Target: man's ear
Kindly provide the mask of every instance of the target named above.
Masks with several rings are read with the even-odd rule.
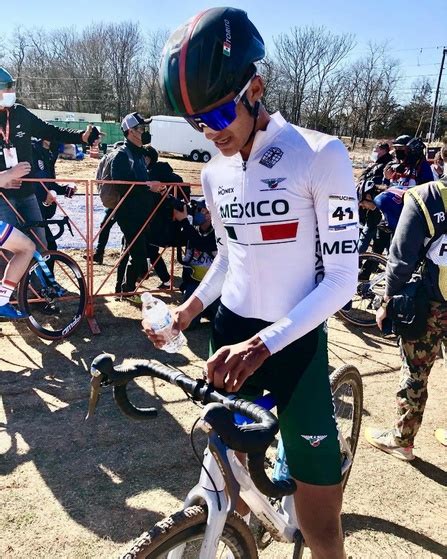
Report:
[[[253,104],[261,99],[264,93],[265,88],[263,80],[260,76],[256,75],[252,80],[252,81],[246,95],[249,102]]]

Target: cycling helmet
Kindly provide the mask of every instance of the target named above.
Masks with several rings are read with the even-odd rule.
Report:
[[[421,138],[417,137],[414,137],[408,142],[407,147],[409,154],[416,158],[416,160],[420,159],[424,155],[424,151],[425,147],[426,147]]]
[[[15,81],[9,72],[4,68],[0,67],[0,90],[8,89],[16,87],[15,86]]]
[[[394,140],[392,145],[395,147],[400,146],[407,146],[407,145],[412,139],[412,137],[408,135],[401,135]]]
[[[245,84],[256,71],[254,63],[265,56],[264,42],[258,31],[248,18],[245,11],[233,8],[210,8],[198,14],[176,30],[169,38],[163,50],[160,67],[160,84],[167,103],[177,115],[192,115],[219,101],[232,92],[239,93]]]

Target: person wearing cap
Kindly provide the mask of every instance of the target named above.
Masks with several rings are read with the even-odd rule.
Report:
[[[33,160],[31,139],[33,136],[61,143],[87,143],[92,128],[90,125],[84,132],[56,127],[43,121],[36,116],[23,105],[16,102],[15,80],[6,69],[0,67],[0,171],[13,167],[19,162],[27,162],[32,165]],[[13,180],[2,187],[0,191],[5,197],[7,202],[0,196],[0,220],[14,225],[18,223],[18,218],[14,210],[16,210],[25,221],[41,221],[42,217],[36,197],[33,184],[19,180]],[[37,228],[33,231],[40,241],[37,245],[39,249],[46,246],[45,232],[43,228]]]
[[[173,312],[174,329],[183,330],[215,300],[222,298],[211,331],[211,355],[207,362],[207,381],[216,387],[252,400],[268,389],[277,403],[279,424],[290,474],[296,481],[295,506],[302,534],[314,557],[340,559],[345,556],[340,516],[343,496],[340,447],[328,372],[327,319],[351,299],[358,284],[358,207],[351,162],[346,149],[340,139],[290,124],[278,112],[270,116],[261,101],[266,88],[255,66],[265,55],[264,41],[244,10],[222,7],[204,10],[174,31],[164,48],[160,68],[160,83],[169,108],[216,145],[219,152],[202,170],[201,183],[216,235],[218,253],[202,281],[190,298]],[[163,339],[143,320],[143,328],[156,346],[163,345]],[[244,516],[250,512],[245,503],[239,500],[237,511]]]
[[[187,205],[181,211],[174,209],[174,219],[179,222],[180,226],[178,237],[182,245],[186,245],[185,253],[182,260],[183,268],[181,290],[183,294],[183,302],[187,301],[197,288],[209,269],[217,253],[217,247],[215,233],[211,221],[211,216],[204,198],[194,201],[190,204],[193,210],[192,225],[188,218]],[[214,320],[220,301],[219,299],[215,301],[190,323],[189,330],[198,326],[202,317],[208,318],[210,322]]]
[[[142,226],[155,208],[157,199],[153,193],[162,191],[165,187],[160,183],[153,182],[145,185],[121,184],[120,189],[122,195],[128,193],[123,202],[118,208],[115,215],[125,239],[125,247],[130,246],[128,263],[125,258],[118,267],[117,276],[122,285],[117,285],[117,291],[125,293],[134,291],[139,278],[144,277],[148,272],[147,261],[148,257],[153,265],[156,273],[161,281],[160,288],[168,288],[170,281],[170,275],[163,260],[159,255],[159,248],[151,243],[150,232],[151,222],[139,236],[137,235]],[[149,121],[136,111],[125,116],[121,124],[121,128],[125,137],[124,144],[117,149],[111,163],[110,173],[112,181],[141,182],[148,183],[149,179],[144,156],[143,140]]]
[[[378,187],[383,184],[384,174],[384,170],[387,164],[393,160],[388,142],[379,141],[375,145],[371,154],[372,163],[367,167],[360,177],[357,185],[360,210],[360,221],[363,225],[360,235],[359,248],[359,253],[366,252],[372,239],[374,239],[377,233],[377,226],[381,219],[381,213],[376,207],[372,200],[379,192]]]
[[[409,189],[417,185],[423,184],[433,181],[433,173],[424,153],[425,145],[420,138],[414,137],[407,135],[402,135],[394,140],[393,144],[395,157],[397,162],[388,164],[384,170],[385,179],[389,184],[389,188],[375,197],[373,201],[376,206],[382,213],[384,217],[383,226],[388,228],[392,232],[396,228],[403,206],[403,200],[405,192]]]

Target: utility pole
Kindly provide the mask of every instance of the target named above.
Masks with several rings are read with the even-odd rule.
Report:
[[[434,129],[435,117],[439,93],[442,76],[444,65],[445,58],[447,53],[447,48],[443,48],[443,52],[438,81],[435,96],[431,117],[430,124],[428,140],[430,144],[432,140],[432,134],[434,134]]]

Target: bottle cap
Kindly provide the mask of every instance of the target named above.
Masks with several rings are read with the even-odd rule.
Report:
[[[144,292],[141,296],[141,300],[143,304],[146,304],[153,303],[154,299],[153,295],[149,292]]]

